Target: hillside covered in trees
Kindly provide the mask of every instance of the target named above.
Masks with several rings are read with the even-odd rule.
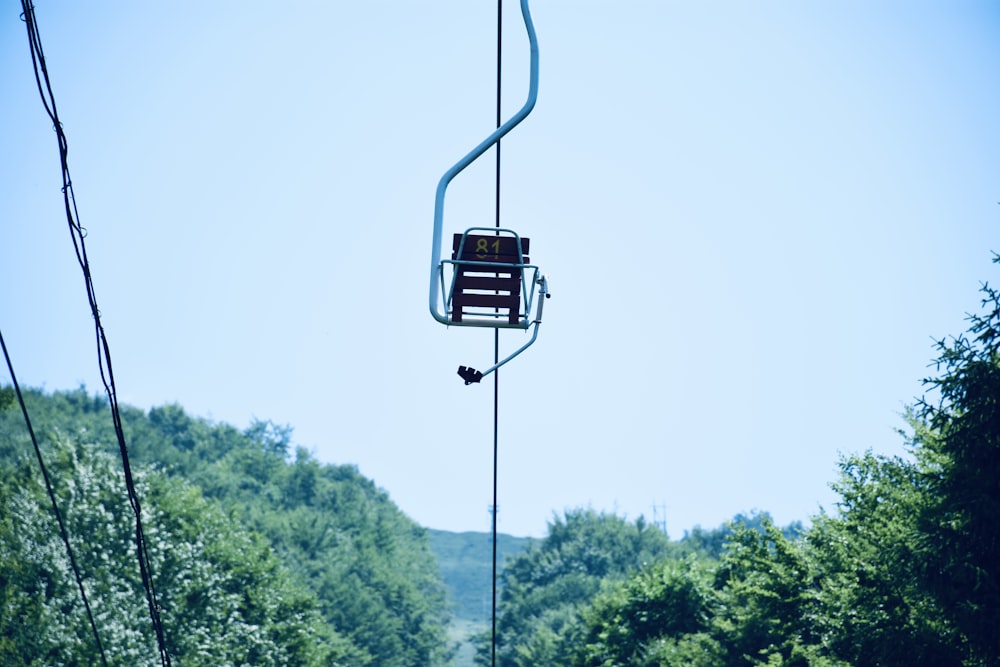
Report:
[[[290,450],[290,429],[259,421],[244,431],[188,416],[178,405],[167,405],[145,412],[124,406],[122,411],[169,651],[176,665],[440,665],[448,663],[445,592],[424,529],[415,524],[353,466],[321,465],[303,449]],[[159,660],[135,556],[134,518],[128,503],[109,412],[105,401],[82,390],[48,394],[26,391],[25,399],[90,602],[107,664],[158,664]],[[7,388],[0,413],[0,664],[102,664],[100,651],[89,625],[21,413]]]

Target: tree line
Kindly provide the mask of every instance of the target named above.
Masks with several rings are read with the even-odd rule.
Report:
[[[190,417],[177,405],[164,405],[147,412],[123,405],[122,418],[129,445],[168,647],[175,665],[445,665],[449,657],[445,592],[424,529],[405,516],[387,496],[353,466],[321,464],[304,449],[291,447],[291,429],[258,420],[245,430]],[[149,665],[160,664],[135,556],[134,519],[127,501],[106,401],[82,389],[48,394],[33,389],[24,394],[92,609],[107,664]],[[101,649],[93,637],[21,416],[7,387],[0,411],[0,665],[102,664]]]
[[[918,664],[987,667],[1000,664],[1000,309],[1000,293],[984,284],[981,313],[970,315],[966,333],[937,343],[938,359],[925,396],[905,413],[906,458],[857,453],[840,460],[836,507],[801,524],[778,528],[765,513],[742,516],[719,530],[694,529],[677,542],[647,523],[579,508],[552,519],[546,537],[507,561],[501,573],[496,662],[503,667],[552,666],[582,667],[907,666]],[[290,428],[259,420],[242,430],[190,416],[178,405],[122,409],[169,651],[177,665],[447,665],[450,659],[447,594],[425,531],[353,466],[322,464],[302,448],[292,447]],[[0,665],[107,664],[154,665],[159,661],[134,552],[133,527],[106,402],[82,389],[50,393],[30,389],[25,396],[91,606],[101,645],[94,638],[23,423],[9,387],[0,389]],[[491,636],[477,636],[477,664],[491,664]]]
[[[839,478],[832,485],[839,497],[834,511],[813,517],[810,525],[778,529],[766,515],[739,518],[723,531],[696,530],[674,543],[645,523],[578,509],[552,521],[547,537],[503,570],[496,663],[504,667],[543,665],[581,667],[747,667],[751,666],[878,667],[925,665],[984,667],[1000,665],[1000,293],[984,283],[981,313],[970,315],[967,333],[937,342],[936,375],[924,381],[928,393],[905,413],[907,457],[887,457],[869,452],[846,456],[839,463]],[[477,664],[491,665],[491,636],[478,636]]]

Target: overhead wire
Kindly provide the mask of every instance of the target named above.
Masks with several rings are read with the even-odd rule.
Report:
[[[101,661],[104,667],[108,667],[108,663],[87,595],[83,583],[82,577],[53,488],[29,415],[13,366],[10,356],[1,331],[0,333],[0,343],[16,396],[21,410],[52,507],[74,576]]]
[[[496,630],[497,626],[498,548],[498,537],[497,516],[499,509],[498,502],[499,422],[499,367],[494,373],[493,430],[493,491],[491,521],[492,567],[491,653],[491,666],[495,667],[497,654]],[[496,128],[501,127],[502,121],[501,93],[502,93],[502,13],[503,0],[497,0],[496,109]],[[495,225],[498,231],[501,227],[501,139],[496,141],[495,188]],[[494,367],[499,363],[499,329],[494,329]]]
[[[35,79],[42,102],[57,135],[62,176],[62,190],[65,212],[78,263],[83,273],[89,306],[94,321],[100,377],[109,401],[114,428],[121,457],[128,501],[135,517],[135,534],[136,554],[150,617],[156,637],[161,664],[168,667],[171,663],[160,614],[142,522],[140,502],[135,488],[119,409],[109,346],[101,320],[85,244],[86,231],[79,222],[79,216],[68,165],[68,142],[59,118],[38,30],[33,4],[28,0],[22,0],[22,19],[26,25]]]

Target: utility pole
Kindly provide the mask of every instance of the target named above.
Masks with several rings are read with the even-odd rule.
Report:
[[[665,535],[667,535],[667,515],[666,510],[667,506],[665,503],[657,504],[653,503],[653,524],[660,528]]]

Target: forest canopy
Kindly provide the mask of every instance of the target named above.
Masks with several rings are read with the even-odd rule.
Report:
[[[291,449],[291,429],[259,420],[243,431],[189,416],[176,404],[143,411],[123,405],[122,417],[143,510],[169,650],[179,665],[253,664],[443,665],[448,657],[446,596],[424,531],[354,467],[321,464],[302,448]],[[81,389],[47,395],[35,390],[24,395],[93,606],[104,649],[111,664],[155,664],[158,660],[135,558],[134,538],[110,416],[104,400]],[[0,665],[30,664],[42,655],[53,664],[102,664],[83,611],[20,412],[8,400],[0,415],[0,585]]]

